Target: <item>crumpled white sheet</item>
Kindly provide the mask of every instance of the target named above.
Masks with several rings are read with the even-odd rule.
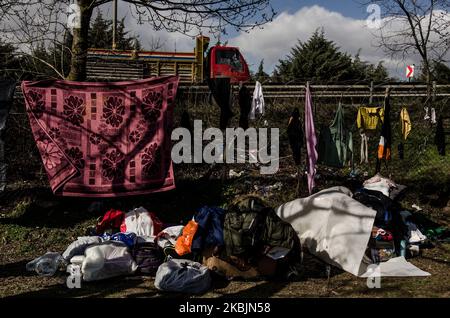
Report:
[[[389,261],[378,264],[373,265],[368,268],[367,272],[359,277],[423,277],[430,276],[431,274],[422,270],[421,270],[408,261],[403,257],[397,257],[389,260]]]
[[[334,187],[314,194],[309,197],[295,200],[280,206],[276,211],[278,216],[285,221],[289,222],[297,232],[303,246],[307,247],[310,252],[325,262],[338,267],[356,276],[360,276],[366,273],[368,265],[362,262],[370,237],[375,218],[376,211],[365,206],[352,198],[352,192],[344,187]],[[405,276],[414,276],[419,271],[411,271],[411,267],[405,268],[403,264],[394,262],[393,268],[398,270],[397,274],[401,273]],[[382,268],[387,267],[383,263]],[[381,276],[385,275],[382,270]]]

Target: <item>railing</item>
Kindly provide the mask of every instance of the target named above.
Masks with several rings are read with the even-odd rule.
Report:
[[[353,98],[357,99],[366,98],[370,99],[375,98],[384,97],[386,88],[391,88],[390,96],[394,98],[399,97],[411,98],[416,97],[425,97],[429,96],[427,85],[414,83],[393,83],[391,84],[387,83],[379,85],[370,84],[366,85],[359,84],[353,85],[340,85],[336,84],[324,85],[310,85],[314,98]],[[291,99],[299,99],[305,96],[305,85],[295,85],[267,84],[263,86],[264,98]],[[179,93],[197,95],[205,95],[210,93],[209,89],[207,85],[184,85],[182,84],[179,89]],[[434,84],[431,91],[431,98],[444,97],[450,97],[450,84]],[[19,85],[15,94],[15,100],[22,100],[23,96]],[[247,84],[250,91],[254,90],[254,84]],[[233,93],[237,93],[238,89],[235,85]]]

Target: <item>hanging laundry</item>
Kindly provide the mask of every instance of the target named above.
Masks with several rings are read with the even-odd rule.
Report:
[[[435,139],[435,143],[437,147],[439,154],[439,155],[444,156],[446,155],[446,138],[443,123],[443,118],[441,115],[437,123]]]
[[[403,142],[406,141],[406,140],[410,133],[412,127],[410,117],[408,112],[406,108],[404,107],[403,107],[400,113],[401,130],[402,134],[402,142],[400,143],[398,147],[399,155],[400,159],[404,159],[404,146]]]
[[[378,153],[376,171],[377,173],[380,172],[381,166],[381,159],[386,161],[391,159],[391,153],[392,135],[391,130],[390,111],[391,107],[390,106],[390,99],[388,94],[385,99],[385,106],[384,110],[385,114],[378,148]]]
[[[314,122],[312,107],[312,98],[310,88],[308,83],[306,88],[305,105],[305,133],[307,145],[308,162],[307,166],[308,180],[308,185],[309,193],[312,194],[313,189],[315,185],[316,165],[318,157],[317,148],[317,139]]]
[[[224,130],[227,128],[229,121],[234,115],[231,109],[231,87],[230,78],[218,78],[212,79],[207,81],[213,96],[221,111],[220,118],[220,129]]]
[[[344,111],[340,102],[334,119],[330,127],[323,127],[320,134],[318,151],[319,155],[318,162],[329,166],[341,168],[350,160],[352,159],[353,153],[353,141],[351,132],[344,127]]]
[[[303,133],[299,110],[296,108],[292,113],[288,123],[287,132],[291,149],[293,154],[294,161],[296,165],[301,165],[301,149],[303,146],[303,142],[304,138]]]
[[[402,133],[403,140],[406,140],[410,133],[412,127],[410,117],[408,112],[406,108],[404,107],[403,107],[400,113],[400,117]]]
[[[362,106],[358,108],[357,121],[357,125],[358,129],[369,130],[373,130],[377,129],[378,125],[384,121],[384,117],[385,111],[382,107],[368,107]]]
[[[179,80],[175,75],[136,81],[113,83],[88,83],[52,80],[33,82],[23,82],[22,86],[31,127],[54,193],[59,195],[93,197],[112,197],[150,193],[170,190],[175,188],[171,156],[170,155],[173,108]]]
[[[429,120],[431,118],[429,112],[429,107],[424,107],[425,113],[424,121],[425,120]]]
[[[6,169],[7,167],[4,161],[4,146],[3,135],[7,120],[11,107],[16,84],[15,80],[0,80],[0,192],[4,191],[6,184]]]
[[[258,114],[263,115],[264,115],[265,111],[265,104],[264,100],[262,87],[261,83],[257,81],[255,85],[252,102],[250,115],[250,119],[254,120]]]
[[[384,118],[384,108],[380,107],[374,107],[362,106],[358,108],[357,121],[357,126],[360,132],[361,137],[360,164],[369,163],[368,154],[368,146],[369,138],[366,132],[376,130],[379,124],[383,122]]]
[[[366,163],[367,164],[369,163],[368,156],[368,144],[369,138],[363,130],[360,130],[361,142],[361,148],[360,153],[361,159],[360,164]]]
[[[436,124],[437,123],[436,116],[436,111],[434,107],[432,107],[431,110],[431,122],[432,124]]]
[[[241,82],[240,84],[239,95],[240,118],[239,122],[239,126],[245,130],[248,129],[249,125],[248,118],[249,120],[249,114],[251,110],[252,102],[252,97],[247,87]]]

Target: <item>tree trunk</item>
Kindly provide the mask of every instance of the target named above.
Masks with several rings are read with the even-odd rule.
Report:
[[[78,0],[77,3],[80,7],[80,15],[81,29],[73,29],[72,56],[70,70],[70,72],[67,78],[68,80],[77,81],[84,81],[86,78],[86,64],[87,60],[88,40],[90,21],[92,14],[92,8],[87,4],[85,0]]]
[[[427,88],[427,104],[429,104],[431,100],[432,90],[432,82],[430,65],[428,62],[428,60],[424,60],[423,64],[425,69],[425,76]]]

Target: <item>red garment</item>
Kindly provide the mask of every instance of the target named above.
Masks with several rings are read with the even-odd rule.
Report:
[[[111,209],[104,215],[102,220],[97,224],[96,231],[97,234],[103,234],[106,230],[111,229],[120,229],[122,223],[125,217],[125,213],[119,210]]]
[[[175,75],[128,82],[104,83],[57,81],[22,82],[22,86],[31,128],[54,194],[68,196],[101,197],[113,197],[131,195],[139,195],[175,189],[171,156],[171,134],[174,102],[179,80]]]

